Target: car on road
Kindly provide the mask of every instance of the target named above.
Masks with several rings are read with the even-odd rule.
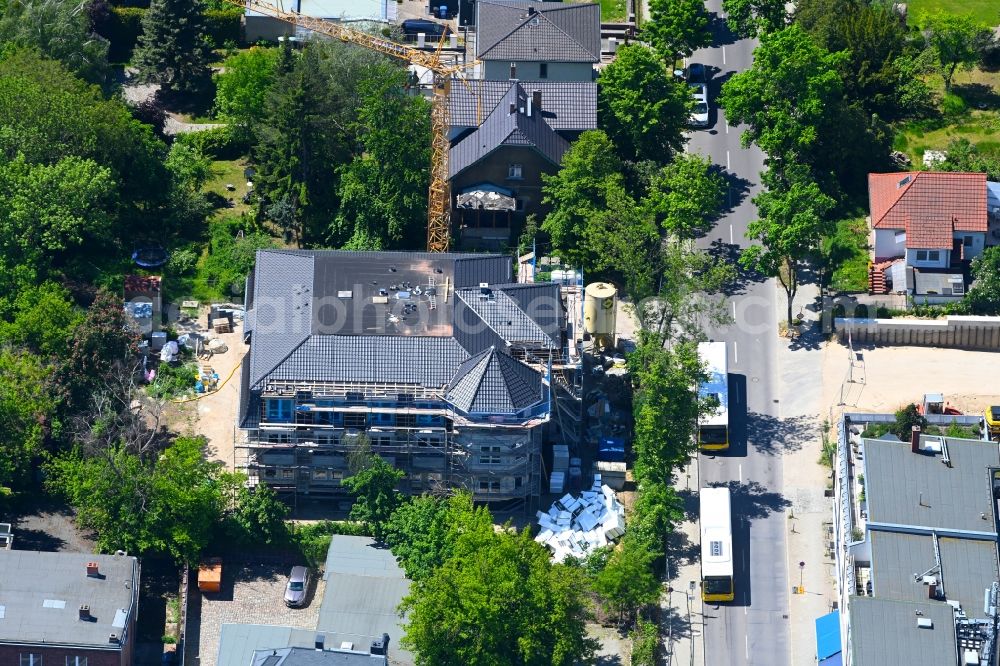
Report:
[[[429,39],[438,39],[451,30],[447,26],[427,19],[407,19],[402,22],[401,27],[403,34],[409,38],[416,39],[418,34],[423,33]]]
[[[709,113],[707,85],[703,83],[693,83],[688,85],[690,85],[694,101],[694,105],[691,112],[690,119],[690,125],[697,127],[707,127],[709,124]]]
[[[686,74],[687,81],[690,83],[707,83],[707,71],[705,65],[701,63],[689,63]]]
[[[305,604],[309,581],[309,571],[307,567],[301,566],[294,566],[291,570],[286,587],[284,597],[284,603],[289,607],[300,607]]]

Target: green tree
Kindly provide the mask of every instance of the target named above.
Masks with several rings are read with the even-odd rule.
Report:
[[[399,481],[405,477],[405,472],[396,468],[380,456],[373,454],[363,468],[343,480],[343,484],[355,498],[350,513],[350,518],[366,525],[372,532],[376,540],[380,542],[384,541],[386,525],[394,511],[402,504],[403,498],[396,488]]]
[[[82,314],[74,305],[67,290],[52,282],[46,282],[38,286],[31,286],[19,290],[13,301],[10,321],[0,321],[0,341],[23,347],[44,357],[58,357],[64,355],[67,350],[70,333],[80,321]]]
[[[236,541],[248,544],[267,544],[280,543],[287,534],[287,527],[284,520],[288,513],[288,508],[278,497],[276,492],[267,484],[259,484],[253,488],[248,488],[241,474],[233,505],[227,516],[227,525],[229,533]]]
[[[429,171],[431,134],[430,105],[423,97],[408,95],[404,88],[408,75],[407,69],[385,61],[358,85],[360,139],[361,151],[342,171],[340,185],[340,207],[330,238],[336,245],[344,238],[351,249],[419,249],[426,244],[426,202],[430,175]]]
[[[0,167],[0,275],[0,291],[14,294],[13,287],[31,284],[51,274],[55,265],[89,241],[106,242],[112,230],[115,190],[110,172],[92,161],[73,157],[66,157],[51,165],[31,164],[20,154]]]
[[[787,187],[772,182],[771,187],[754,198],[760,218],[748,224],[746,236],[761,242],[745,249],[740,258],[740,265],[778,279],[787,295],[787,322],[790,329],[793,325],[792,304],[798,286],[799,274],[803,264],[818,246],[821,238],[832,230],[827,214],[836,204],[809,176],[804,167],[796,167],[789,170],[791,184]]]
[[[105,84],[108,73],[107,53],[109,43],[92,31],[87,12],[81,11],[81,4],[75,0],[6,0],[0,6],[0,58],[7,51],[20,48],[36,50],[45,56],[61,62],[71,71],[91,83]]]
[[[668,234],[681,238],[691,238],[710,229],[712,219],[719,214],[726,197],[726,182],[713,166],[709,159],[694,152],[680,155],[654,175],[644,204],[654,215]]]
[[[485,540],[493,533],[492,517],[486,507],[476,507],[469,492],[460,492],[448,498],[423,495],[401,505],[394,511],[385,527],[385,541],[399,560],[408,577],[415,581],[425,580],[454,555],[455,543],[463,535],[476,535]]]
[[[847,56],[844,52],[832,54],[817,46],[801,28],[794,25],[786,29],[762,36],[760,46],[754,51],[754,62],[751,68],[735,75],[723,85],[720,104],[725,110],[730,124],[745,124],[747,128],[740,138],[744,146],[754,143],[767,153],[770,168],[780,174],[788,164],[815,162],[818,140],[826,128],[842,120],[843,86],[838,69]]]
[[[211,76],[209,65],[212,56],[210,44],[206,37],[206,28],[202,2],[198,0],[152,0],[142,20],[143,31],[139,38],[132,60],[142,80],[158,84],[167,95],[186,102],[201,101],[210,88]]]
[[[573,266],[591,266],[597,259],[585,242],[589,220],[598,212],[608,210],[607,200],[616,192],[624,190],[624,179],[622,175],[622,164],[615,151],[615,147],[608,135],[599,130],[585,131],[563,156],[560,170],[553,176],[543,175],[543,202],[553,206],[540,227],[551,237],[553,247]]]
[[[216,86],[215,110],[219,118],[225,121],[231,130],[243,141],[251,141],[254,127],[263,119],[265,111],[265,100],[277,76],[278,65],[282,50],[255,46],[230,56],[223,62],[223,71],[215,76]]]
[[[920,414],[918,406],[912,403],[907,405],[895,412],[895,421],[893,425],[892,432],[901,440],[906,442],[910,441],[913,426],[920,427],[922,431],[927,429],[927,420]]]
[[[596,260],[591,265],[594,269],[614,276],[624,282],[627,294],[636,301],[652,295],[656,290],[657,279],[660,274],[660,233],[653,216],[647,209],[640,205],[622,188],[615,188],[608,191],[607,206],[590,214],[585,232],[585,245]]]
[[[305,50],[292,71],[276,81],[266,99],[264,121],[255,126],[257,145],[254,152],[259,168],[256,179],[262,214],[273,203],[283,201],[293,207],[293,236],[301,246],[306,235],[323,236],[336,210],[335,192],[339,189],[336,166],[348,160],[347,140],[336,121],[334,101],[321,65],[321,53],[318,47],[310,45]]]
[[[708,408],[698,400],[696,384],[706,377],[694,342],[682,341],[668,348],[663,347],[659,337],[646,334],[640,338],[640,344],[628,360],[636,390],[633,412],[635,421],[633,447],[636,453],[635,473],[637,478],[669,485],[674,467],[686,462],[695,447],[694,431],[699,415]]]
[[[710,27],[710,17],[703,0],[651,0],[649,4],[650,20],[643,24],[642,31],[643,37],[667,58],[671,66],[678,58],[690,56],[696,49],[708,46],[713,42]]]
[[[928,35],[928,43],[934,54],[945,86],[945,93],[950,93],[954,74],[959,67],[971,68],[980,59],[977,44],[981,43],[984,33],[988,33],[988,28],[979,23],[972,14],[956,14],[944,12],[936,12],[920,18],[920,26]]]
[[[0,347],[0,497],[8,495],[13,491],[28,487],[32,478],[31,465],[42,452],[44,443],[54,427],[54,402],[48,387],[52,369],[43,365],[37,357],[29,353]]]
[[[165,165],[178,185],[191,193],[197,193],[212,174],[212,160],[196,148],[188,144],[177,142],[172,145],[165,161]]]
[[[615,60],[602,71],[599,77],[598,112],[598,124],[607,134],[624,160],[651,160],[661,164],[667,162],[672,155],[681,151],[686,140],[684,133],[688,123],[693,100],[687,84],[675,78],[653,50],[640,44],[630,44],[620,48]]]
[[[985,249],[981,255],[973,260],[971,268],[973,283],[963,302],[976,314],[997,314],[1000,310],[1000,246],[993,246]]]
[[[585,625],[587,614],[585,596],[586,582],[581,568],[551,563],[548,551],[532,540],[529,531],[518,533],[503,531],[486,536],[463,534],[456,542],[455,553],[426,580],[416,583],[401,607],[408,614],[403,646],[414,652],[418,666],[442,664],[489,664],[497,666],[569,666],[591,658],[595,645],[586,636]]]
[[[61,359],[56,369],[54,385],[65,407],[71,411],[77,411],[89,404],[93,393],[103,390],[112,382],[115,375],[122,368],[131,368],[138,348],[139,337],[132,327],[125,313],[119,296],[108,291],[100,290],[81,322],[71,331],[68,355]]]
[[[47,466],[49,489],[64,495],[77,511],[77,520],[81,527],[95,531],[99,549],[106,552],[121,548],[138,553],[159,553],[171,555],[178,562],[196,562],[203,548],[209,543],[220,520],[223,508],[239,477],[225,472],[221,463],[208,461],[204,457],[205,438],[180,437],[159,456],[143,457],[130,451],[122,444],[115,444],[93,455],[86,455],[78,448],[58,456]]]
[[[607,612],[616,614],[619,626],[632,620],[639,609],[648,604],[654,603],[660,596],[660,584],[652,572],[652,563],[655,555],[626,537],[619,549],[615,550],[603,569],[594,579],[594,589],[600,596]]]
[[[782,30],[787,24],[788,19],[785,0],[722,0],[722,10],[727,16],[727,21],[731,29],[738,34],[745,37],[757,37]]]

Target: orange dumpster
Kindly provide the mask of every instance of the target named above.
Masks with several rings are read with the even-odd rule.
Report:
[[[221,590],[222,572],[222,559],[217,557],[203,559],[199,567],[198,578],[198,587],[201,592],[218,592]]]

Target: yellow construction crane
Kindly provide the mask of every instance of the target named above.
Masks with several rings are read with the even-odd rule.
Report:
[[[285,10],[280,6],[260,0],[225,0],[230,3],[260,13],[344,42],[358,45],[430,70],[433,74],[432,129],[432,144],[431,167],[428,207],[427,250],[431,252],[445,252],[449,250],[450,232],[450,194],[448,166],[449,148],[449,110],[448,99],[451,81],[466,68],[475,65],[476,61],[463,64],[446,64],[441,57],[444,35],[433,52],[416,48],[340,24]]]

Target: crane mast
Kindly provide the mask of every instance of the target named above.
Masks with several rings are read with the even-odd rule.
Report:
[[[285,10],[280,6],[264,0],[225,0],[228,2],[344,42],[358,45],[430,70],[433,74],[431,163],[428,203],[427,247],[429,252],[447,252],[450,244],[450,191],[448,161],[450,144],[448,138],[450,124],[448,99],[452,79],[473,63],[457,65],[444,63],[441,58],[444,36],[434,52],[422,50],[340,24]]]

